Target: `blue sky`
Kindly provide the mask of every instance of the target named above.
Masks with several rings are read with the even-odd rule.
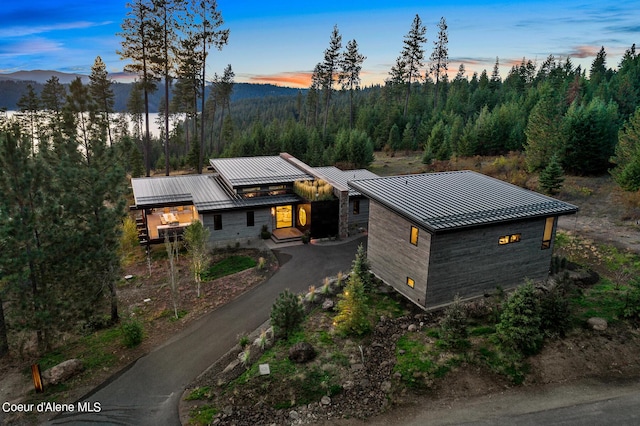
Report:
[[[333,26],[338,25],[344,44],[350,39],[357,39],[361,53],[368,57],[363,66],[362,78],[365,85],[383,82],[402,47],[402,42],[415,14],[419,14],[427,29],[426,57],[430,54],[437,34],[437,22],[444,16],[449,27],[450,72],[454,74],[463,62],[470,76],[473,71],[491,70],[498,56],[503,76],[524,57],[540,64],[550,54],[564,59],[569,55],[575,64],[588,68],[600,47],[605,46],[608,67],[616,67],[623,53],[635,42],[640,42],[640,10],[637,1],[546,1],[464,1],[434,2],[408,0],[382,1],[317,2],[218,0],[218,7],[230,32],[229,44],[220,52],[213,52],[209,59],[208,76],[221,72],[227,64],[231,64],[239,82],[268,82],[298,87],[308,87],[309,76],[316,63],[322,60]],[[101,56],[114,78],[125,64],[116,54],[121,39],[116,35],[127,11],[126,1],[25,0],[5,2],[0,11],[0,73],[39,69],[88,74],[96,56]]]

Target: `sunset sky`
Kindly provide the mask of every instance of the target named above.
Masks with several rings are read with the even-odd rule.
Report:
[[[444,16],[449,27],[450,72],[455,74],[460,63],[464,63],[468,74],[485,69],[490,73],[498,57],[503,75],[524,57],[540,64],[550,54],[564,59],[568,56],[588,70],[595,54],[603,45],[607,53],[607,66],[615,68],[625,50],[640,39],[640,9],[637,1],[557,1],[466,1],[430,2],[420,0],[326,2],[219,0],[218,7],[230,32],[229,44],[209,57],[208,77],[221,72],[227,64],[231,64],[238,82],[273,83],[285,86],[308,87],[310,74],[316,64],[322,60],[333,26],[337,25],[343,37],[343,46],[351,39],[357,39],[361,53],[367,56],[361,76],[364,85],[383,83],[402,47],[403,37],[408,31],[415,14],[419,14],[427,29],[426,58],[431,53],[439,19]],[[39,69],[88,74],[96,56],[101,56],[114,79],[125,64],[116,53],[122,40],[116,35],[127,12],[126,1],[29,0],[4,2],[0,12],[0,73]]]

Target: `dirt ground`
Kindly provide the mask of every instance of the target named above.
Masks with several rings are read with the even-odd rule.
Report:
[[[186,315],[175,321],[170,320],[172,307],[170,290],[167,285],[166,261],[158,260],[152,262],[150,279],[147,263],[143,261],[127,267],[123,275],[132,274],[135,278],[119,286],[120,311],[122,316],[134,314],[146,321],[145,338],[140,346],[132,350],[119,345],[107,349],[114,352],[118,360],[115,366],[89,376],[82,376],[69,382],[69,389],[56,398],[56,402],[72,402],[101,383],[117,371],[164,342],[191,322],[263,281],[277,269],[274,258],[268,257],[269,265],[263,270],[252,269],[202,285],[202,297],[197,298],[183,257],[180,267],[183,272],[180,284],[180,310],[186,311]],[[593,377],[640,377],[640,365],[637,355],[640,351],[640,332],[633,327],[621,326],[598,332],[582,329],[574,331],[565,339],[548,342],[541,353],[530,359],[531,371],[522,388],[527,389],[547,385],[562,384]],[[626,204],[625,194],[617,190],[609,177],[595,178],[568,177],[563,190],[557,197],[581,207],[578,215],[562,217],[558,229],[640,254],[639,214],[636,209]],[[460,367],[447,376],[446,385],[439,387],[428,403],[441,406],[468,398],[500,392],[511,386],[505,379],[471,367]],[[0,360],[0,402],[17,402],[34,397],[28,367],[36,358],[10,356]],[[411,406],[418,398],[423,405],[425,396],[403,395],[403,405]],[[264,252],[251,250],[244,253],[256,257],[265,256]],[[344,420],[343,424],[360,424]],[[4,415],[0,412],[0,424]]]

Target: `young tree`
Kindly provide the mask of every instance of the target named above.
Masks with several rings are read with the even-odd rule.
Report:
[[[524,285],[516,289],[506,302],[500,317],[500,321],[496,327],[497,336],[504,345],[524,355],[532,355],[538,352],[542,348],[543,338],[541,311],[540,302],[535,289],[532,283],[529,282]]]
[[[352,264],[352,273],[359,277],[363,284],[366,291],[371,291],[372,289],[373,282],[370,271],[370,265],[367,257],[367,253],[363,245],[364,244],[359,244],[357,251],[356,256]]]
[[[427,30],[423,24],[418,14],[416,14],[409,31],[404,37],[403,48],[400,57],[403,68],[406,86],[406,92],[405,103],[402,117],[406,117],[408,109],[411,87],[413,79],[419,79],[421,76],[421,70],[424,66],[424,50],[423,46],[427,39],[425,35]]]
[[[274,334],[279,337],[286,339],[297,330],[299,329],[304,318],[304,309],[298,297],[287,289],[284,292],[280,293],[272,307],[270,315],[271,323],[274,329]]]
[[[448,36],[446,20],[443,16],[438,25],[439,29],[437,39],[434,43],[434,49],[430,57],[431,64],[430,69],[431,74],[434,76],[435,82],[434,109],[437,108],[439,99],[438,94],[441,79],[446,78],[446,74],[448,69]]]
[[[334,319],[334,322],[338,331],[344,334],[351,335],[363,335],[370,331],[371,327],[368,317],[369,310],[367,303],[367,298],[364,285],[359,277],[355,274],[351,274],[343,292],[340,296],[337,306],[338,313]]]
[[[564,172],[562,168],[557,154],[554,154],[551,158],[548,165],[541,171],[539,178],[539,183],[542,190],[546,193],[552,195],[559,191],[564,181]]]
[[[359,53],[356,40],[352,40],[347,43],[346,50],[342,56],[341,65],[341,71],[339,80],[342,85],[342,90],[349,89],[349,118],[350,128],[353,128],[354,115],[353,102],[353,94],[354,90],[359,89],[360,81],[360,73],[362,66],[362,64],[366,58],[365,56]]]
[[[168,264],[169,284],[175,319],[179,319],[178,306],[179,297],[177,261],[178,261],[179,243],[177,236],[174,234],[170,236],[167,231],[164,242],[167,253]]]
[[[208,248],[208,244],[210,232],[208,228],[204,227],[200,221],[196,220],[187,227],[185,229],[184,237],[188,252],[191,270],[194,275],[194,280],[197,287],[197,297],[200,297],[201,276],[207,266],[209,250]]]

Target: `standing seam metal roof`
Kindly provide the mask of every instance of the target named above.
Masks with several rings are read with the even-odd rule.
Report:
[[[379,178],[379,176],[370,171],[365,169],[349,170],[341,170],[334,166],[327,166],[325,167],[315,167],[314,170],[318,172],[318,175],[326,177],[344,186],[349,188],[349,196],[358,196],[363,194],[348,186],[348,180],[355,180]]]
[[[201,212],[226,209],[241,208],[294,203],[300,200],[295,194],[288,194],[277,196],[249,198],[245,199],[238,196],[232,196],[223,189],[213,175],[186,175],[177,176],[146,178],[135,178],[131,180],[137,208],[156,207],[172,203],[193,204]]]
[[[247,157],[211,159],[210,164],[228,184],[232,188],[251,185],[271,184],[291,182],[298,180],[307,180],[313,178],[294,166],[279,156],[263,156],[261,157]]]
[[[436,173],[388,177],[373,179],[349,181],[349,185],[366,195],[433,232],[450,229],[543,216],[577,213],[578,207],[472,171]]]

